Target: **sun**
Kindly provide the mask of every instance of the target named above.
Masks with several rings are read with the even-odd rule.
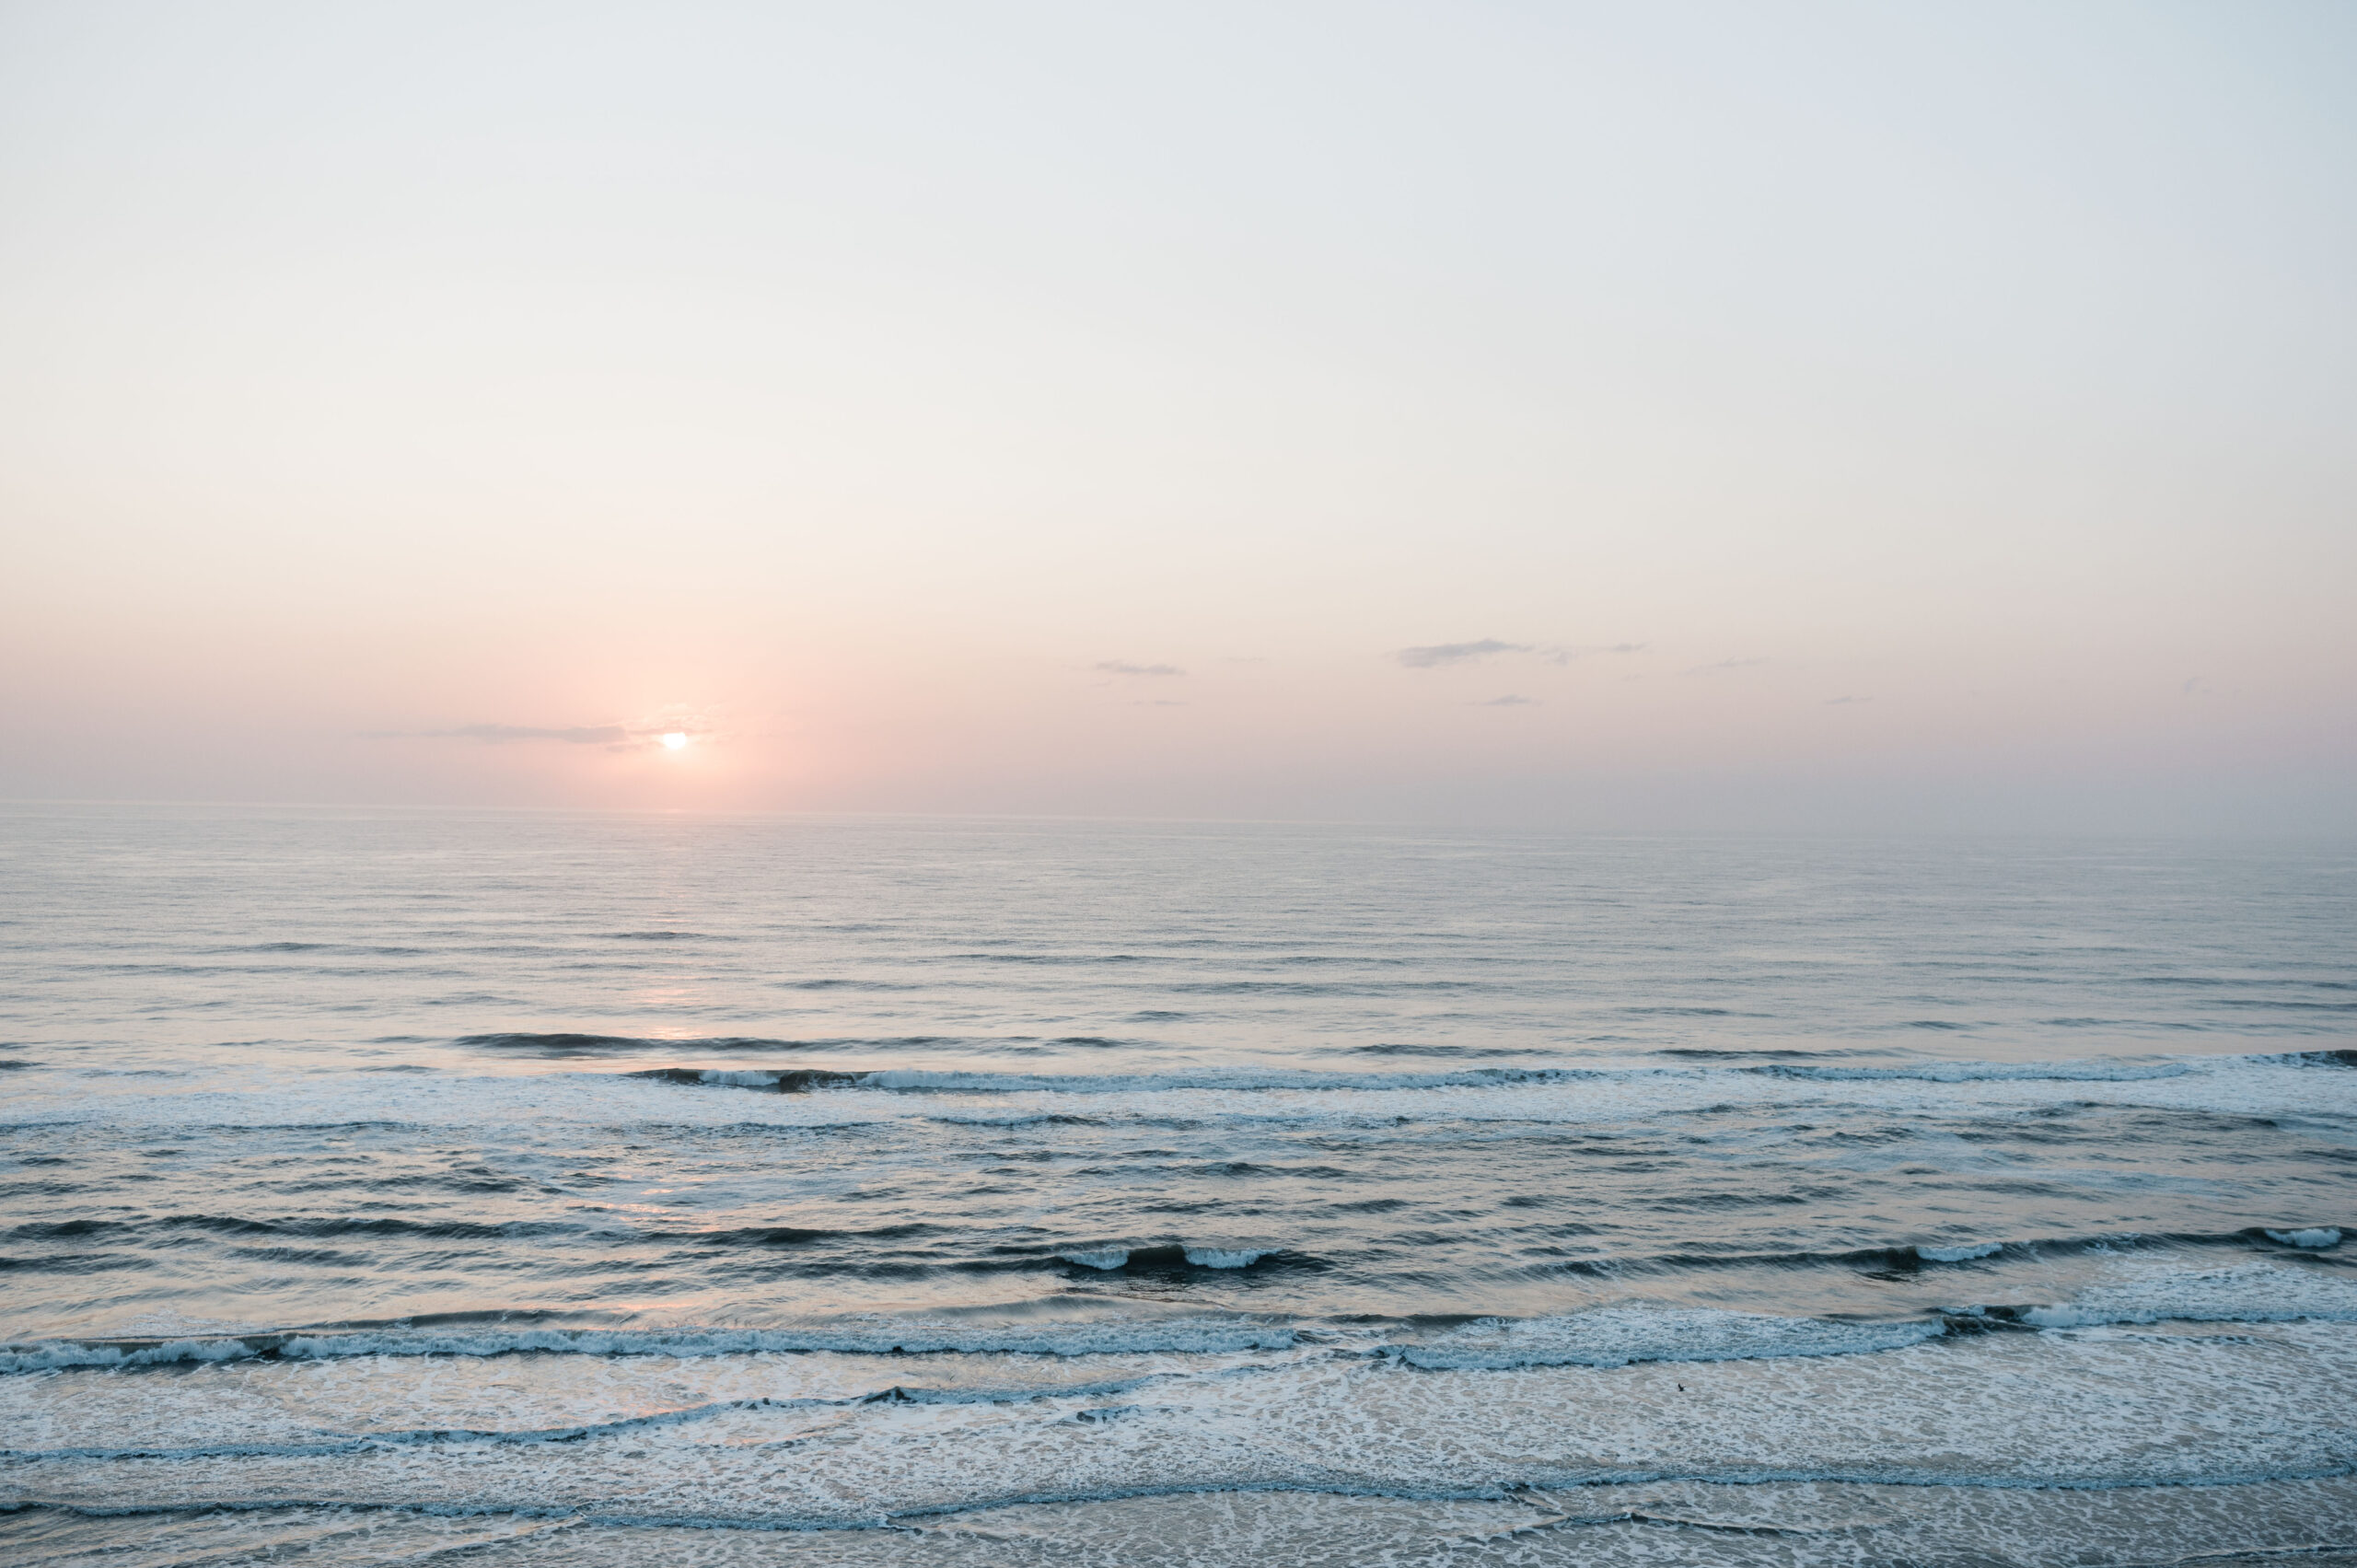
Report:
[[[667,732],[661,736],[661,743],[668,749],[675,751],[684,749],[688,745],[689,738],[686,733],[678,731]]]

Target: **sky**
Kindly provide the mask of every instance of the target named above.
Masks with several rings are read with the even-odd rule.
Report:
[[[2346,4],[0,4],[0,797],[1364,820],[1531,827],[2357,832],[2357,13]]]

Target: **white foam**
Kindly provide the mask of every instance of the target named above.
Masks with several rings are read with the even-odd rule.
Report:
[[[1183,1249],[1185,1260],[1190,1264],[1201,1267],[1227,1270],[1246,1268],[1261,1258],[1273,1255],[1283,1249],[1278,1248],[1244,1249],[1225,1249],[1204,1246],[1190,1246]]]
[[[2044,1328],[2065,1328],[2108,1324],[2149,1324],[2171,1321],[2266,1323],[2308,1318],[2357,1324],[2357,1279],[2310,1266],[2284,1266],[2264,1262],[2198,1271],[2166,1264],[2128,1264],[2065,1303],[2029,1308],[2020,1315],[2023,1320]]]
[[[852,1353],[1012,1353],[1063,1356],[1161,1353],[1202,1353],[1288,1348],[1298,1339],[1295,1329],[1231,1318],[1192,1318],[985,1325],[876,1316],[784,1330],[681,1329],[632,1330],[586,1329],[489,1330],[474,1331],[390,1330],[327,1334],[256,1335],[139,1344],[60,1341],[0,1350],[0,1374],[240,1361],[273,1353],[283,1361],[337,1360],[377,1356],[491,1356],[528,1353],[598,1356],[690,1357],[761,1353],[827,1352]]]
[[[1777,1063],[1741,1069],[1769,1076],[1827,1082],[1915,1081],[1943,1084],[1987,1082],[2137,1082],[2177,1077],[2195,1070],[2195,1063],[2180,1060],[2154,1063],[2099,1059],[2047,1063],[1945,1062],[1887,1067]]]
[[[2265,1234],[2279,1244],[2311,1249],[2326,1249],[2338,1246],[2342,1239],[2342,1231],[2334,1227],[2312,1227],[2290,1230],[2267,1229]]]
[[[1100,1271],[1113,1271],[1126,1266],[1130,1254],[1128,1249],[1103,1249],[1065,1250],[1055,1255],[1062,1260],[1081,1266]]]
[[[1993,1256],[2003,1250],[2003,1243],[1989,1242],[1949,1247],[1933,1247],[1918,1244],[1912,1249],[1922,1260],[1935,1262],[1962,1262]]]
[[[1415,1366],[1438,1369],[1500,1368],[1561,1365],[1612,1367],[1650,1361],[1703,1362],[1738,1359],[1852,1355],[1912,1346],[1945,1332],[1938,1320],[1851,1323],[1695,1308],[1622,1306],[1528,1319],[1484,1319],[1428,1341],[1390,1347],[1401,1359]]]
[[[944,1404],[1097,1398],[1324,1351],[1104,1354],[1078,1358],[995,1352],[925,1358],[830,1353],[501,1359],[375,1357],[296,1362],[256,1360],[187,1368],[179,1379],[99,1371],[0,1380],[0,1446],[17,1454],[321,1453],[375,1442],[561,1442],[636,1427],[702,1422],[749,1409],[815,1421],[871,1400]],[[189,1375],[202,1379],[202,1397],[184,1397],[178,1386]]]
[[[233,1507],[303,1497],[445,1511],[554,1510],[591,1519],[814,1526],[871,1524],[1011,1501],[1285,1488],[1431,1498],[1639,1481],[1861,1481],[1947,1487],[2100,1488],[2337,1474],[2357,1464],[2357,1431],[2318,1414],[2357,1406],[2357,1330],[2307,1322],[2223,1334],[2143,1330],[1959,1337],[1861,1356],[1777,1355],[1702,1365],[1540,1365],[1440,1371],[1346,1350],[1259,1360],[1159,1380],[1116,1421],[1074,1419],[1104,1400],[1077,1387],[985,1403],[883,1399],[824,1411],[749,1399],[671,1420],[680,1399],[764,1393],[761,1368],[688,1370],[663,1361],[523,1364],[520,1377],[418,1362],[250,1363],[166,1377],[86,1374],[0,1381],[0,1432],[59,1431],[83,1443],[100,1408],[145,1451],[184,1450],[170,1461],[21,1450],[8,1464],[15,1496],[72,1506]],[[501,1398],[495,1442],[476,1431],[318,1451],[320,1414],[356,1437],[385,1414],[388,1435],[477,1426],[476,1406]],[[559,1424],[552,1400],[577,1423],[612,1411],[636,1423],[595,1425],[570,1442],[531,1440]],[[299,1437],[310,1424],[308,1451],[255,1452],[273,1432]]]

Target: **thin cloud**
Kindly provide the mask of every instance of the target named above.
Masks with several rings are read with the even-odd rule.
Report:
[[[545,726],[500,724],[475,724],[434,730],[363,732],[359,738],[387,740],[448,740],[487,745],[549,743],[571,746],[597,746],[616,753],[646,750],[660,747],[665,734],[676,733],[706,738],[714,733],[710,726],[687,719],[678,718],[632,725],[617,724],[563,726]]]
[[[1487,658],[1504,653],[1530,653],[1538,651],[1533,645],[1509,643],[1493,639],[1484,639],[1471,642],[1411,647],[1397,650],[1393,656],[1404,667],[1413,668],[1438,668]]]
[[[1139,664],[1122,661],[1100,661],[1092,668],[1097,672],[1119,676],[1167,677],[1184,676],[1186,672],[1183,668],[1167,664]]]
[[[1469,704],[1479,706],[1507,706],[1539,705],[1539,700],[1515,694],[1509,694],[1488,700]]]
[[[1494,639],[1483,639],[1471,642],[1418,646],[1396,650],[1392,656],[1402,666],[1412,668],[1434,668],[1483,660],[1502,655],[1527,655],[1560,666],[1596,653],[1627,654],[1640,651],[1647,645],[1623,642],[1616,645],[1521,644]]]
[[[1695,676],[1724,670],[1756,667],[1764,665],[1771,661],[1763,657],[1727,658],[1712,664],[1695,666],[1681,669],[1678,673],[1683,676]]]
[[[1124,705],[1155,707],[1161,708],[1189,705],[1182,700],[1157,699],[1155,700],[1132,700]]]
[[[620,725],[555,727],[482,724],[441,730],[385,734],[382,738],[463,739],[490,744],[539,741],[550,741],[578,745],[616,745],[628,743],[633,738],[632,731]]]
[[[1826,705],[1841,705],[1872,703],[1875,699],[1871,696],[1844,695],[1827,700]]]

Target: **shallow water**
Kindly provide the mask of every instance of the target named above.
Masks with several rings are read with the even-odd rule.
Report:
[[[2137,1562],[2357,1547],[2357,855],[2345,847],[2066,842],[1526,838],[1298,828],[21,807],[0,808],[0,1193],[1,1544],[23,1562],[386,1561],[467,1546],[491,1562],[816,1561]]]

